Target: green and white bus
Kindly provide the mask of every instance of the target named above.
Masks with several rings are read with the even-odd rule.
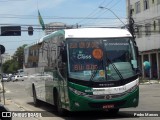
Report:
[[[27,46],[24,50],[25,57],[24,66],[24,70],[26,74],[30,75],[31,84],[30,89],[33,96],[35,105],[42,101],[49,103],[56,106],[57,110],[60,114],[63,114],[65,110],[72,111],[96,111],[107,110],[113,112],[118,112],[120,108],[138,107],[139,98],[139,84],[137,60],[138,53],[138,49],[134,40],[131,34],[126,29],[112,28],[80,28],[78,29],[70,29],[60,30],[52,33],[43,37],[36,43],[32,45]]]

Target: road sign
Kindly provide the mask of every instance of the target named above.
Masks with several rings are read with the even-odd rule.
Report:
[[[21,26],[1,26],[1,34],[0,32],[1,36],[21,36]]]
[[[2,45],[0,45],[0,54],[4,54],[5,50],[5,47]]]

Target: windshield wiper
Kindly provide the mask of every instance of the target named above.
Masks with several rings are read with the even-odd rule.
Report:
[[[100,59],[98,63],[99,63],[96,68],[96,70],[95,68],[91,76],[90,81],[92,81],[96,75],[100,64],[102,63],[103,65],[103,59]]]
[[[122,75],[115,65],[116,64],[112,63],[110,59],[106,57],[108,63],[109,62],[110,63],[120,78],[122,81],[124,79]]]

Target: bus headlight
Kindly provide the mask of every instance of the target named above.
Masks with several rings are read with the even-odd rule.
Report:
[[[128,92],[128,93],[133,91],[137,88],[139,84],[136,84],[136,85],[127,90],[126,92]]]
[[[88,95],[84,92],[80,91],[70,87],[69,86],[69,90],[76,94],[80,96],[83,96]]]

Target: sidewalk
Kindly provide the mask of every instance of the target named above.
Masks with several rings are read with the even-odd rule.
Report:
[[[140,85],[155,84],[160,84],[160,80],[151,80],[153,79],[149,80],[144,79],[146,80],[140,79],[139,82],[140,80]]]
[[[5,105],[4,106],[4,102],[2,99],[0,103],[1,104],[5,107],[5,110],[6,108],[8,113],[7,114],[9,113],[11,116],[12,114],[13,116],[13,112],[17,114],[14,114],[15,116],[13,117],[11,118],[13,119],[9,119],[9,117],[6,119],[3,120],[42,120],[40,118],[34,117],[19,117],[16,115],[20,115],[21,114],[23,116],[23,111],[25,111],[22,107],[15,103],[14,101],[6,99],[5,101]],[[10,113],[8,112],[12,112]],[[21,113],[22,111],[22,114]]]
[[[22,111],[20,106],[19,106],[11,100],[10,100],[6,98],[5,99],[5,105],[4,102],[2,94],[1,96],[1,100],[0,104],[7,108],[9,111]]]
[[[5,101],[4,103],[3,92],[1,81],[0,83],[0,120],[1,120],[1,116],[3,116],[6,114],[3,113],[3,115],[2,114],[2,112],[19,111],[21,111],[21,108],[13,102],[13,101],[6,98],[5,97]],[[21,120],[22,119],[16,118],[12,118],[12,120]],[[11,120],[9,117],[5,117],[7,118],[4,120]],[[8,116],[8,113],[7,114]]]

